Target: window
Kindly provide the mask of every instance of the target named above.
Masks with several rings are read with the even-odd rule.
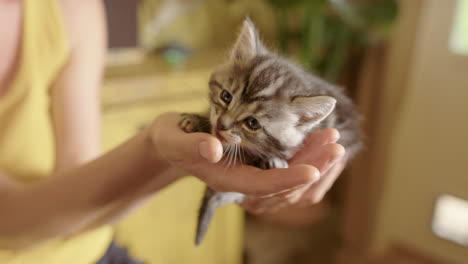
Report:
[[[468,247],[468,201],[448,194],[443,194],[438,197],[435,204],[434,216],[433,217],[432,229],[435,234],[440,237]]]

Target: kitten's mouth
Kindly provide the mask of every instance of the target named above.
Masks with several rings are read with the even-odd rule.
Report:
[[[222,144],[240,144],[240,138],[229,133],[224,131],[215,129],[213,134],[220,140]]]
[[[215,129],[214,132],[215,132],[215,136],[223,143],[227,141],[221,134],[219,130]]]

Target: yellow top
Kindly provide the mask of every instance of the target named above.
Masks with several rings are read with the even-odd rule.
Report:
[[[56,0],[24,0],[23,9],[24,13],[22,43],[18,68],[13,81],[6,94],[0,98],[0,169],[20,182],[31,182],[45,177],[50,174],[54,161],[54,146],[53,133],[50,115],[50,88],[58,73],[68,58],[69,52],[65,31],[58,4]],[[112,230],[108,227],[69,238],[55,239],[44,244],[26,251],[18,252],[0,250],[0,264],[87,264],[95,263],[104,253],[112,238]]]

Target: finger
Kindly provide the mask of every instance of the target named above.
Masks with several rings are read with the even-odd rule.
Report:
[[[340,159],[345,155],[345,149],[339,144],[332,143],[319,147],[318,150],[314,151],[308,149],[304,149],[301,153],[296,154],[295,159],[290,161],[291,164],[308,164],[313,166],[319,169],[322,175],[327,171]]]
[[[324,174],[322,178],[314,184],[306,191],[302,197],[301,202],[302,206],[308,205],[315,204],[320,202],[331,187],[343,170],[346,164],[346,160],[347,159],[343,158],[334,166],[325,174]]]
[[[287,203],[284,199],[274,196],[266,198],[253,198],[249,200],[244,201],[241,205],[244,209],[251,213],[256,215],[261,214],[272,212],[277,210],[287,205]]]
[[[304,142],[304,147],[309,148],[316,148],[326,144],[335,143],[339,140],[340,136],[340,134],[337,129],[331,128],[325,128],[327,129],[322,129],[315,132],[309,135]]]
[[[173,142],[171,150],[172,155],[171,156],[174,162],[184,162],[186,166],[189,165],[202,165],[207,162],[211,163],[215,163],[221,160],[223,151],[222,145],[220,141],[216,138],[208,134],[204,133],[192,133],[179,136],[177,141],[171,140]]]
[[[261,198],[255,197],[255,198],[247,196],[241,204],[238,204],[247,211],[253,214],[258,214],[263,213],[262,206],[261,206],[263,201],[262,200],[267,198]]]
[[[286,206],[289,206],[298,202],[301,198],[303,194],[307,191],[308,187],[303,187],[301,188],[285,192],[278,195],[275,195],[263,198],[248,196],[244,200],[240,205],[245,209],[250,212],[256,214],[266,213],[270,213],[278,210]]]
[[[322,129],[314,132],[309,135],[308,136],[304,141],[301,148],[295,153],[292,154],[303,153],[305,152],[310,154],[311,152],[309,151],[315,151],[322,146],[326,144],[335,143],[337,142],[340,136],[339,132],[336,129],[332,128],[325,128],[327,129]],[[296,156],[295,154],[294,157]]]
[[[338,144],[333,143],[323,146],[323,156],[315,156],[314,159],[309,161],[308,163],[313,164],[317,164],[318,169],[320,170],[321,174],[324,174],[331,168],[341,159],[345,156],[345,151],[344,147]]]
[[[157,135],[158,139],[158,149],[165,152],[163,156],[167,157],[171,162],[181,163],[188,162],[193,164],[207,162],[214,163],[219,161],[222,157],[222,146],[220,141],[211,135],[206,133],[192,133],[188,134],[181,130],[178,124],[180,120],[180,114],[174,113],[168,113],[159,118],[157,126],[159,126],[156,130],[158,131]]]
[[[295,165],[287,168],[263,170],[250,166],[240,166],[226,169],[218,164],[208,164],[202,168],[195,170],[196,175],[200,175],[209,186],[218,191],[234,191],[253,196],[262,197],[271,195],[288,190],[300,188],[310,184],[318,180],[320,174],[317,168],[307,165]]]
[[[302,158],[307,157],[313,153],[315,153],[323,146],[329,144],[336,143],[340,136],[338,130],[331,128],[326,128],[328,129],[323,129],[313,133],[307,137],[302,147],[294,156],[290,161],[294,163],[303,163]]]

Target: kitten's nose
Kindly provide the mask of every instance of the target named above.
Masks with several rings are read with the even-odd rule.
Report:
[[[216,127],[217,130],[222,131],[228,130],[228,128],[226,126],[221,123],[223,122],[218,121]]]
[[[217,121],[216,128],[219,131],[225,131],[231,129],[233,124],[233,119],[229,114],[225,114],[221,116],[220,116]]]

